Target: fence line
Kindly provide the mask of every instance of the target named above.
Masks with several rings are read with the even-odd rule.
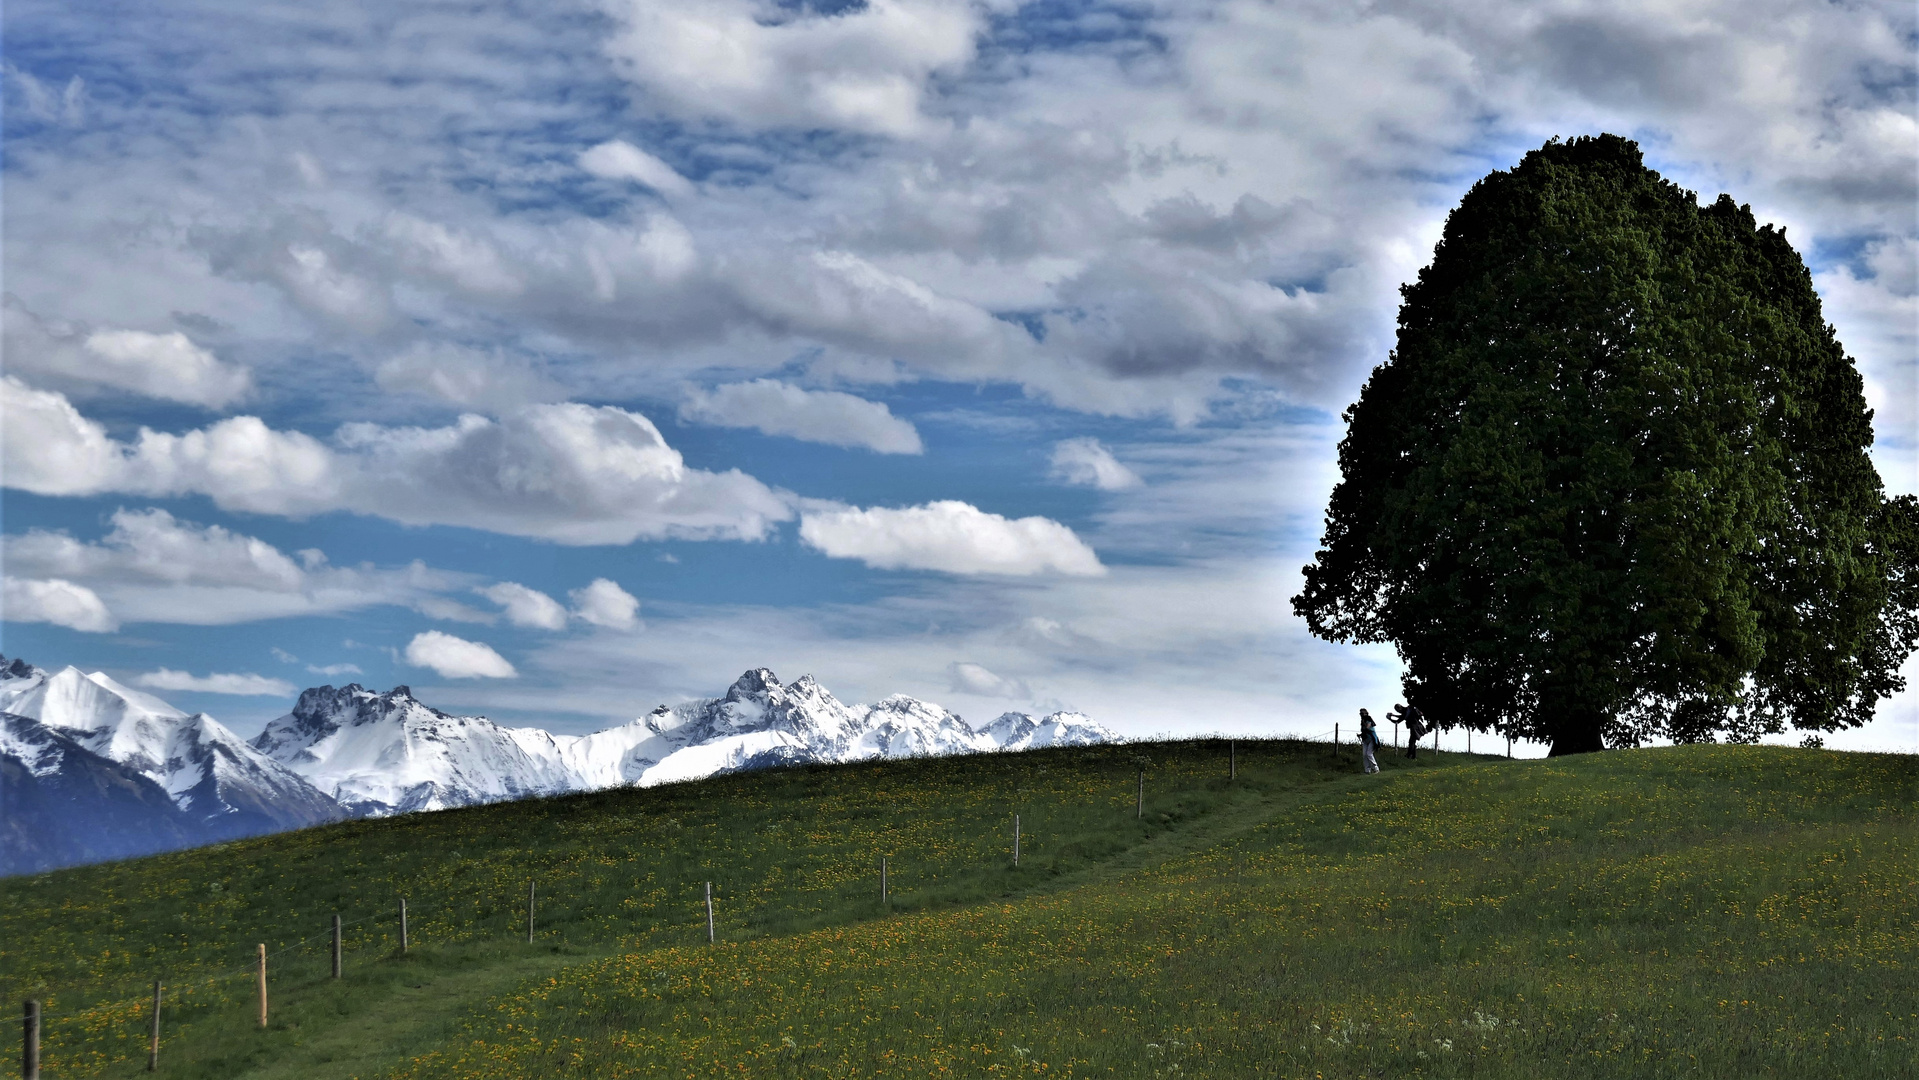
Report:
[[[266,961],[302,953],[333,937],[336,930],[330,925],[316,933],[267,949],[264,943],[257,946],[261,951],[242,965],[211,973],[166,979],[167,991],[176,1000],[213,989],[231,980],[243,977],[264,979]],[[339,930],[342,936],[347,929],[388,924],[403,928],[406,924],[410,898],[401,898],[397,909],[368,913],[351,920],[340,919]],[[144,988],[140,995],[94,1001],[67,1015],[75,1017],[123,1012],[148,1003],[149,997]],[[1293,742],[1307,744],[1328,743],[1336,753],[1340,745],[1341,728],[1337,725],[1331,729],[1310,735],[1288,735],[1275,738],[1244,739],[1253,747],[1265,744]],[[716,924],[712,881],[705,882],[705,920],[708,943],[716,942]],[[1238,736],[1212,736],[1216,740],[1228,743],[1229,771],[1236,776]],[[1136,812],[1143,816],[1144,767],[1137,770]],[[529,882],[528,911],[528,941],[532,943],[532,911],[533,883]],[[429,916],[436,911],[451,913],[459,910],[458,906],[446,907],[431,904],[426,910]],[[886,862],[882,859],[882,900],[886,899]],[[1015,866],[1018,862],[1018,815],[1015,815]],[[1201,742],[1210,737],[1179,739],[1183,743]],[[261,1022],[264,1027],[264,990],[263,986]],[[77,984],[92,981],[83,979],[69,984],[78,990]],[[417,916],[421,911],[415,906],[411,913]],[[355,952],[365,952],[363,946]]]

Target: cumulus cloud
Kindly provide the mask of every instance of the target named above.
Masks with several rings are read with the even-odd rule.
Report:
[[[638,625],[637,612],[641,603],[616,583],[606,578],[598,578],[584,588],[570,591],[569,596],[574,605],[573,616],[594,625],[619,630],[632,629]]]
[[[1121,463],[1096,438],[1083,437],[1064,440],[1055,444],[1051,457],[1052,476],[1066,483],[1094,487],[1101,490],[1114,491],[1141,486],[1142,482],[1136,473]]]
[[[1092,577],[1107,572],[1094,551],[1064,524],[1039,516],[1010,519],[953,499],[907,508],[838,508],[809,510],[801,517],[801,540],[831,557],[857,559],[879,569],[925,569],[957,574],[990,574],[1024,576],[1047,573]]]
[[[499,413],[531,403],[553,401],[566,397],[565,390],[540,372],[530,362],[500,349],[478,349],[442,342],[419,342],[379,362],[373,373],[378,387],[389,392],[418,394],[458,406]]]
[[[382,232],[386,252],[394,263],[394,269],[436,279],[472,295],[498,299],[518,295],[526,285],[496,246],[483,236],[398,211],[388,214]]]
[[[308,665],[307,669],[309,673],[331,678],[346,675],[360,675],[364,674],[361,668],[351,663],[339,663],[328,665]]]
[[[202,226],[189,233],[190,241],[216,273],[234,280],[272,285],[317,328],[352,335],[379,335],[393,328],[399,320],[391,273],[374,258],[366,245],[339,235],[322,215],[305,208],[288,212],[263,228],[251,225]],[[407,244],[403,238],[393,261],[405,265]]]
[[[908,136],[925,125],[920,108],[928,77],[971,60],[985,16],[983,8],[958,0],[878,0],[829,14],[756,0],[714,0],[696,5],[665,0],[606,0],[605,7],[623,26],[606,48],[628,77],[645,88],[652,97],[686,115],[719,118],[754,127],[829,128]]]
[[[57,393],[35,390],[8,376],[0,384],[7,485],[41,494],[78,495],[120,492],[152,495],[205,494],[225,509],[294,516],[344,509],[417,525],[446,524],[575,544],[624,544],[641,537],[762,538],[772,523],[792,516],[785,499],[737,469],[719,473],[689,468],[647,417],[615,407],[568,403],[528,406],[496,420],[470,414],[443,428],[391,427],[355,422],[339,428],[329,445],[302,433],[274,431],[256,417],[235,417],[179,435],[143,429],[133,444],[116,441]]]
[[[889,454],[922,454],[925,448],[913,423],[893,415],[886,404],[835,391],[808,390],[772,379],[758,379],[747,382],[721,385],[710,391],[694,391],[680,409],[682,420],[725,427],[757,429],[763,433],[836,446],[861,447]]]
[[[437,31],[432,65],[405,61],[375,44],[396,30],[385,23],[344,29],[313,12],[262,5],[257,16],[183,28],[205,63],[192,108],[111,107],[90,121],[153,134],[96,155],[58,155],[9,184],[9,249],[46,272],[35,288],[97,322],[135,302],[145,327],[175,309],[243,311],[253,347],[300,339],[281,305],[376,353],[416,327],[478,339],[530,331],[589,365],[642,358],[698,380],[714,349],[772,367],[815,348],[839,368],[1012,384],[1071,409],[1196,420],[1251,378],[1304,403],[1338,409],[1390,344],[1394,289],[1427,258],[1440,212],[1473,178],[1555,133],[1643,131],[1661,168],[1690,186],[1725,185],[1809,242],[1911,236],[1913,118],[1903,91],[1913,20],[1901,8],[1774,1],[1595,7],[1582,1],[1337,6],[1211,1],[1029,22],[994,2],[890,0],[833,11],[763,0],[600,0],[610,20],[564,20],[540,8],[495,11]],[[673,158],[699,161],[705,180],[664,214],[629,220],[605,189],[570,203],[579,172],[554,158],[551,130],[683,131],[690,117],[702,122]],[[657,158],[615,138],[580,154],[583,169],[675,187]],[[248,106],[211,88],[246,84],[286,104],[257,127],[205,126],[203,117]],[[238,72],[261,49],[297,53],[308,39],[328,40],[338,66]],[[482,148],[452,137],[425,101],[456,100],[498,134]],[[286,161],[325,157],[326,199],[311,198]],[[98,235],[150,236],[139,261],[103,252]],[[325,106],[404,73],[415,92]],[[135,50],[120,59],[163,77],[165,60]],[[71,228],[74,204],[95,208],[101,230]],[[147,221],[207,221],[175,238]],[[456,385],[446,396],[499,407]],[[164,39],[143,21],[133,40]]]
[[[488,645],[463,639],[437,631],[427,631],[418,634],[410,641],[404,652],[405,660],[412,665],[431,669],[443,677],[456,679],[477,678],[515,678],[518,674],[514,667]]]
[[[4,350],[9,370],[81,392],[113,390],[216,409],[224,407],[248,395],[253,387],[249,370],[225,363],[178,331],[159,333],[128,329],[92,329],[47,324],[9,293],[0,304],[0,323],[4,324]]]
[[[85,584],[88,596],[103,596],[124,621],[216,625],[297,615],[339,612],[380,604],[419,605],[444,592],[467,587],[470,578],[431,569],[420,563],[394,568],[330,566],[324,553],[312,548],[290,556],[262,540],[220,527],[181,521],[163,509],[122,510],[110,515],[111,530],[97,542],[81,541],[62,531],[36,530],[4,536],[5,561],[12,572]]]
[[[138,685],[158,690],[199,692],[240,696],[267,696],[284,697],[292,695],[297,688],[285,680],[248,673],[213,673],[206,676],[195,676],[185,671],[179,671],[161,667],[155,671],[141,674],[133,680]]]
[[[968,662],[956,662],[950,666],[951,688],[954,692],[986,697],[1030,699],[1032,695],[1029,687],[1021,680],[1001,676],[981,665]]]
[[[336,435],[339,462],[352,473],[351,498],[340,507],[412,524],[449,524],[578,544],[625,544],[641,537],[761,538],[773,522],[791,517],[785,500],[737,469],[719,473],[689,468],[647,417],[615,407],[568,403],[527,407],[494,421],[469,414],[447,429],[393,428],[361,423],[347,425]]]
[[[476,588],[475,592],[500,605],[505,611],[506,617],[513,625],[550,630],[563,630],[567,621],[567,612],[558,602],[546,594],[514,582],[501,582],[488,586]]]
[[[629,180],[642,184],[665,196],[685,196],[693,191],[692,185],[674,169],[658,158],[623,140],[612,140],[595,146],[579,154],[578,163],[583,170],[602,179]]]
[[[119,479],[124,462],[123,448],[108,437],[102,426],[83,417],[61,393],[32,389],[11,375],[0,376],[0,463],[4,464],[6,485],[44,495],[75,495],[96,493]]]
[[[224,364],[181,332],[156,333],[134,330],[97,330],[85,337],[83,349],[99,362],[91,374],[101,381],[157,397],[220,408],[246,395],[252,383],[248,371]]]
[[[98,543],[83,543],[65,534],[38,530],[7,538],[5,553],[11,564],[98,581],[138,580],[212,586],[240,587],[279,592],[296,592],[308,586],[308,570],[269,543],[217,526],[202,526],[179,520],[165,510],[155,508],[142,511],[121,509],[111,515],[112,530]]]
[[[85,632],[110,632],[118,628],[118,622],[98,595],[84,586],[62,579],[30,579],[5,576],[4,581],[4,611],[0,616],[6,621],[22,623],[47,623]]]

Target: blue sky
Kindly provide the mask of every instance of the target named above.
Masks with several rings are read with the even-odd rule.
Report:
[[[626,720],[662,702],[716,693],[749,665],[816,677],[849,701],[910,692],[982,721],[1007,709],[1079,708],[1123,732],[1316,731],[1392,700],[1399,670],[1390,650],[1314,642],[1288,608],[1333,480],[1339,414],[1389,347],[1398,287],[1427,260],[1447,211],[1474,179],[1550,138],[1610,130],[1639,138],[1653,166],[1709,199],[1723,189],[1790,231],[1868,385],[1888,489],[1919,487],[1913,12],[1910,4],[1688,3],[1085,4],[958,0],[815,4],[706,0],[517,4],[9,3],[5,20],[5,653],[106,671],[250,733],[318,682],[409,683],[428,703],[572,733]],[[1919,714],[1909,693],[1834,745],[1919,748]]]

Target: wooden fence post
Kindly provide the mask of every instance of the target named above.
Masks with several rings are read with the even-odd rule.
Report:
[[[883,856],[881,868],[881,890],[883,906],[890,906],[889,885],[889,862],[887,857]]]
[[[1013,852],[1013,864],[1016,868],[1020,862],[1021,848],[1021,819],[1019,814],[1015,814],[1015,830]]]
[[[267,1028],[268,1018],[267,977],[267,957],[265,943],[259,943],[257,947],[258,951],[257,970],[258,996],[258,1016],[259,1026],[263,1029]]]
[[[40,1055],[39,1050],[41,1023],[41,1006],[39,1001],[30,999],[24,1004],[22,1073],[24,1080],[40,1080]]]
[[[710,946],[715,942],[715,926],[711,882],[707,881],[705,885],[705,902],[707,922],[708,938]]]
[[[528,915],[527,924],[527,940],[530,945],[534,940],[535,882],[529,881]]]
[[[1229,740],[1229,781],[1236,779],[1236,740]]]
[[[400,926],[400,935],[403,954],[408,952],[410,947],[408,932],[408,923],[407,902],[405,898],[400,898],[399,904]]]
[[[1335,727],[1333,745],[1333,755],[1336,759],[1339,755],[1339,725],[1336,723]]]
[[[1143,768],[1138,773],[1138,786],[1136,798],[1136,819],[1143,819]]]
[[[338,979],[342,977],[342,941],[341,920],[339,915],[335,914],[332,918],[332,940],[331,951],[332,977]]]
[[[150,1021],[149,1044],[149,1057],[146,1071],[153,1072],[157,1071],[160,1040],[162,991],[163,985],[161,980],[156,979],[154,983],[152,1010]]]

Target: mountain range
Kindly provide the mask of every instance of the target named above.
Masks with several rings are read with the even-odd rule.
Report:
[[[844,705],[809,675],[786,685],[764,667],[747,671],[719,698],[660,707],[626,724],[579,737],[500,725],[484,717],[451,715],[419,702],[405,685],[380,693],[355,684],[302,691],[293,709],[248,742],[204,713],[190,714],[104,675],[68,667],[56,673],[0,656],[0,875],[138,855],[359,817],[380,816],[627,785],[647,786],[778,765],[1012,750],[1115,741],[1115,734],[1081,714],[1060,712],[1039,718],[1009,711],[978,730],[939,706],[898,694],[871,705]]]

